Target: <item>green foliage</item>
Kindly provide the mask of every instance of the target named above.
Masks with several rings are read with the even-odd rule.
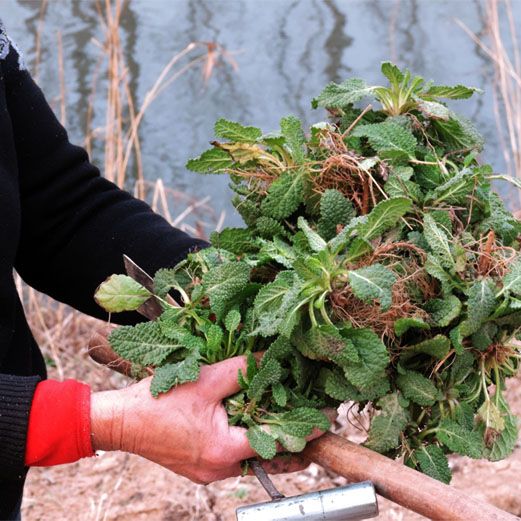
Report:
[[[385,122],[366,125],[356,127],[352,134],[354,136],[367,138],[368,142],[381,159],[407,159],[414,156],[417,143],[416,139],[411,131],[392,121],[385,121]]]
[[[97,303],[109,312],[113,312],[132,311],[138,308],[152,296],[150,292],[140,284],[133,279],[125,275],[112,275],[98,287],[95,298]]]
[[[417,461],[421,471],[433,478],[438,480],[444,483],[449,484],[451,480],[451,473],[446,455],[441,448],[435,445],[430,445],[428,446],[422,446],[414,451],[414,456]]]
[[[337,190],[331,189],[327,189],[322,196],[320,200],[320,218],[318,222],[318,233],[327,241],[331,239],[337,235],[337,227],[340,225],[344,226],[355,216],[353,206],[349,200],[345,198],[343,194]]]
[[[359,236],[366,240],[370,240],[382,235],[386,231],[394,227],[402,217],[411,209],[412,201],[401,196],[400,198],[394,198],[383,201],[378,204],[367,217],[368,218],[356,226],[357,231]]]
[[[478,90],[460,85],[440,87],[388,62],[382,63],[383,84],[371,86],[356,78],[328,85],[312,104],[329,110],[329,119],[305,129],[295,116],[282,117],[279,130],[265,134],[259,128],[221,119],[215,125],[217,142],[186,166],[201,173],[228,173],[235,207],[244,220],[245,228],[228,228],[211,235],[212,246],[190,255],[174,268],[156,272],[153,293],[124,276],[114,276],[100,286],[95,298],[109,312],[135,310],[153,295],[164,309],[156,321],[116,329],[109,338],[114,350],[132,363],[137,376],[150,366],[156,373],[150,389],[155,395],[197,378],[200,366],[246,354],[247,370],[237,376],[241,391],[223,402],[231,424],[247,428],[251,446],[264,458],[274,458],[278,442],[289,452],[302,451],[313,428],[328,429],[329,423],[320,409],[353,400],[358,410],[373,411],[367,446],[389,456],[403,458],[407,464],[444,482],[451,480],[446,456],[452,453],[495,460],[509,456],[517,440],[517,423],[503,394],[507,379],[516,373],[520,358],[515,338],[521,338],[521,225],[492,190],[492,180],[507,179],[476,160],[484,142],[470,122],[453,112],[446,100],[467,99]],[[165,297],[173,289],[184,306],[172,306]],[[258,366],[252,353],[266,351]]]
[[[332,109],[345,107],[362,99],[372,93],[374,89],[372,87],[368,87],[364,81],[359,79],[348,79],[341,84],[331,83],[325,87],[321,94],[316,98],[312,102],[314,108],[321,107]]]
[[[208,295],[212,309],[218,317],[222,317],[229,306],[234,303],[234,299],[244,290],[249,281],[250,269],[247,264],[239,262],[235,263],[230,262],[219,265],[204,274],[202,281],[207,295]]]
[[[400,436],[404,430],[409,420],[409,413],[401,404],[397,393],[393,393],[380,398],[376,404],[381,413],[373,418],[371,424],[368,439],[366,443],[367,447],[382,453],[388,452],[389,450],[397,448],[400,444]]]
[[[266,197],[263,201],[261,207],[266,216],[276,219],[283,219],[289,217],[298,207],[301,202],[304,189],[303,175],[302,171],[289,171],[284,173],[275,181],[271,184]]]
[[[258,425],[254,425],[249,428],[246,435],[251,446],[262,459],[272,459],[276,454],[276,442],[275,438],[266,432]]]
[[[443,268],[451,270],[455,270],[455,262],[453,258],[449,243],[448,238],[445,232],[436,222],[430,214],[425,214],[424,219],[423,234],[433,254],[437,259]]]
[[[441,397],[440,393],[434,383],[420,373],[412,371],[408,371],[403,374],[399,375],[397,379],[397,385],[405,397],[413,402],[423,406],[431,406]]]
[[[135,326],[123,326],[116,329],[110,334],[109,339],[111,345],[118,355],[125,359],[142,366],[160,366],[172,353],[184,347],[181,342],[167,338],[162,332],[158,322],[139,323]]]
[[[365,302],[375,299],[379,299],[383,310],[387,310],[391,306],[392,294],[391,295],[392,287],[396,281],[396,276],[387,267],[377,263],[370,266],[356,270],[349,271],[348,276],[352,291],[359,298]]]
[[[237,255],[245,253],[256,252],[258,248],[250,231],[243,228],[227,228],[220,232],[212,232],[210,239],[212,245],[218,249],[224,249]]]
[[[424,309],[429,313],[432,320],[436,326],[445,327],[447,326],[460,315],[462,307],[461,302],[457,296],[453,295],[450,295],[442,299],[432,299],[426,302]]]
[[[232,166],[234,162],[228,153],[224,150],[218,148],[214,148],[204,152],[197,158],[192,159],[188,161],[186,167],[193,172],[204,173],[218,173]]]
[[[222,118],[215,123],[214,131],[216,136],[222,138],[235,142],[242,142],[253,143],[259,140],[262,135],[261,129],[250,126],[244,126],[239,123],[229,121]]]
[[[473,458],[478,458],[482,457],[484,442],[478,431],[473,430],[469,430],[452,420],[441,420],[437,430],[437,440],[452,451],[459,454]]]
[[[200,371],[199,357],[199,353],[195,352],[191,352],[184,360],[176,363],[170,363],[157,368],[151,383],[150,389],[153,396],[157,397],[160,393],[164,393],[168,391],[173,387],[184,383],[196,381],[198,379]]]
[[[323,412],[313,408],[305,407],[299,407],[280,415],[279,420],[281,429],[287,434],[298,437],[304,437],[310,435],[314,428],[324,431],[328,430],[330,426],[330,422]]]

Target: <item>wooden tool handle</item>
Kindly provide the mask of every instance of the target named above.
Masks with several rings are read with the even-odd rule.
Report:
[[[332,433],[327,433],[321,437],[309,443],[304,452],[310,460],[354,482],[367,480],[372,481],[378,494],[400,505],[429,518],[442,521],[513,521],[519,518],[493,506],[469,496],[457,489],[442,483],[408,467],[362,446],[351,442]]]
[[[309,443],[304,452],[308,459],[354,482],[369,480],[373,482],[378,493],[382,496],[396,503],[431,519],[443,521],[513,521],[519,518],[484,502],[478,500],[393,460],[332,433],[328,433]],[[107,339],[110,329],[96,333],[92,338],[89,347],[89,354],[95,361],[127,376],[131,375],[131,364],[121,359],[112,349]],[[154,373],[149,367],[149,374]]]

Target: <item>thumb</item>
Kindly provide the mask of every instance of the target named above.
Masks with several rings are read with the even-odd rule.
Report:
[[[208,396],[218,401],[226,397],[238,392],[241,388],[238,382],[238,374],[240,369],[245,375],[247,366],[247,360],[245,356],[241,356],[232,358],[207,366],[202,367],[199,382],[201,386],[205,388]]]

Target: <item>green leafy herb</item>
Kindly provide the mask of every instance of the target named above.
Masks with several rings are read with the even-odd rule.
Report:
[[[446,456],[452,453],[496,460],[509,456],[516,443],[518,428],[504,395],[507,379],[517,373],[520,358],[519,347],[513,340],[521,337],[521,225],[492,190],[492,179],[507,179],[477,160],[484,141],[471,123],[450,108],[450,99],[467,99],[479,91],[473,87],[437,85],[389,62],[382,63],[382,84],[370,85],[356,77],[328,85],[311,103],[328,110],[328,120],[315,123],[308,131],[295,116],[283,117],[277,130],[266,133],[256,127],[219,119],[215,126],[216,142],[186,167],[200,173],[229,174],[234,206],[246,225],[211,233],[211,247],[190,254],[176,267],[157,271],[151,293],[127,276],[115,275],[103,283],[96,293],[96,301],[109,312],[134,311],[153,296],[164,309],[156,321],[116,329],[109,338],[114,351],[133,364],[137,376],[147,367],[154,369],[153,394],[168,392],[173,386],[197,380],[201,366],[245,354],[248,369],[237,376],[242,391],[224,400],[230,423],[247,428],[250,445],[264,459],[275,457],[278,442],[289,452],[301,452],[312,429],[328,430],[329,422],[320,409],[353,400],[359,410],[372,412],[367,446],[391,457],[402,457],[407,464],[447,484],[451,478]],[[174,306],[166,295],[173,289],[184,306]],[[266,351],[258,365],[254,353]]]

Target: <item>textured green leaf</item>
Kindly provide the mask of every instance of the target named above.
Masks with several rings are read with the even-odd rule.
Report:
[[[310,435],[313,429],[316,428],[323,431],[327,431],[330,426],[330,422],[323,412],[319,410],[307,407],[299,407],[282,414],[279,418],[279,426],[284,432],[293,436],[302,437]]]
[[[394,326],[395,332],[397,336],[401,336],[411,329],[429,330],[430,326],[423,319],[419,318],[409,317],[411,318],[400,318],[395,321]]]
[[[446,419],[441,421],[437,429],[436,438],[444,445],[453,452],[473,458],[478,458],[482,457],[484,446],[481,436],[476,430],[470,431],[466,429],[453,420]]]
[[[402,126],[392,121],[383,121],[385,122],[357,126],[350,135],[358,137],[366,137],[370,144],[381,158],[386,158],[393,159],[414,157],[417,141],[413,134]]]
[[[481,430],[485,439],[489,442],[485,448],[483,456],[492,461],[498,461],[505,458],[511,454],[515,448],[518,437],[518,425],[519,421],[517,417],[511,413],[506,404],[502,404],[500,410],[504,424],[504,429],[500,432],[487,432],[485,424],[481,426]]]
[[[185,359],[177,363],[167,364],[157,368],[151,383],[150,389],[153,396],[157,397],[159,393],[163,393],[167,392],[173,387],[184,383],[196,381],[199,377],[200,371],[199,356],[199,352],[191,352]]]
[[[210,242],[215,248],[224,249],[237,255],[242,255],[245,253],[258,251],[258,247],[250,231],[244,228],[226,228],[220,232],[213,231],[210,236]]]
[[[205,273],[202,280],[208,296],[209,296],[212,309],[219,318],[223,317],[229,305],[234,303],[234,299],[245,289],[249,281],[250,268],[245,262],[238,262],[234,263],[230,262],[219,265]]]
[[[440,103],[432,101],[422,100],[418,102],[418,108],[428,117],[433,119],[437,119],[448,120],[450,117],[450,112],[448,108],[444,105]]]
[[[394,64],[388,61],[384,61],[381,65],[381,70],[382,74],[386,77],[393,86],[398,87],[402,83],[404,79],[404,75],[400,69]]]
[[[385,191],[391,198],[402,197],[409,198],[416,203],[423,201],[423,194],[419,185],[413,181],[409,180],[413,172],[412,167],[396,167],[391,172],[387,181],[384,186]]]
[[[467,198],[472,191],[475,181],[476,173],[469,169],[464,169],[445,182],[435,188],[426,198],[427,199],[433,201],[433,205],[437,205],[443,202],[450,204],[464,204]]]
[[[161,269],[156,272],[154,276],[154,293],[163,298],[173,289],[186,286],[191,283],[191,279],[184,270],[170,269]]]
[[[330,250],[336,253],[340,252],[344,247],[348,245],[351,241],[355,231],[361,226],[367,223],[368,219],[367,216],[360,216],[352,219],[342,230],[342,231],[330,240],[328,242],[328,246]]]
[[[262,368],[269,360],[273,359],[277,361],[280,361],[294,355],[294,349],[289,340],[290,339],[280,336],[276,340],[271,343],[268,348],[265,352],[260,364]]]
[[[213,148],[202,153],[198,158],[191,159],[186,163],[186,168],[192,171],[200,173],[221,173],[228,168],[233,166],[234,162],[228,152],[219,148]]]
[[[260,427],[260,426],[256,425],[249,428],[246,434],[251,447],[261,458],[269,460],[275,457],[277,451],[275,438]]]
[[[329,108],[342,108],[349,104],[354,103],[373,93],[374,88],[367,86],[363,80],[359,79],[349,79],[340,84],[329,83],[320,94],[318,97],[313,100],[312,104],[314,108],[320,107]]]
[[[224,322],[225,327],[228,332],[232,332],[236,331],[240,324],[241,320],[241,316],[240,312],[236,309],[232,309],[227,313],[225,317]]]
[[[271,425],[270,428],[271,433],[281,444],[285,449],[289,452],[297,453],[302,451],[305,447],[307,443],[305,437],[292,436],[283,431],[280,426],[276,425]]]
[[[400,197],[386,200],[379,202],[367,217],[366,221],[357,225],[358,235],[367,241],[382,235],[382,233],[394,227],[402,217],[411,209],[412,203],[410,199]]]
[[[452,287],[453,283],[451,275],[446,271],[439,258],[439,257],[429,253],[427,255],[427,259],[424,266],[427,273],[433,277],[441,282],[445,294]]]
[[[316,232],[311,228],[305,218],[304,219],[301,215],[298,219],[298,225],[305,235],[308,241],[310,247],[313,251],[318,252],[324,250],[327,246],[326,241]]]
[[[431,86],[424,94],[425,96],[437,98],[456,99],[466,99],[471,97],[475,93],[482,93],[481,89],[476,88],[472,87],[467,87],[463,85],[459,84],[454,86]]]
[[[382,310],[386,310],[390,308],[392,301],[392,287],[396,281],[396,276],[387,268],[377,263],[357,270],[352,270],[348,272],[349,283],[354,294],[364,302],[370,302],[376,299],[380,300]]]
[[[264,286],[258,293],[254,302],[254,312],[258,326],[253,333],[265,336],[270,336],[275,334],[284,330],[285,336],[289,336],[288,331],[296,322],[296,307],[301,286],[301,282],[295,273],[291,271],[285,271],[279,273],[274,281]]]
[[[350,244],[347,253],[346,260],[351,263],[356,261],[360,258],[366,255],[371,252],[373,248],[370,242],[366,240],[359,237],[355,237]]]
[[[271,359],[262,366],[251,380],[247,393],[249,398],[256,401],[259,401],[266,390],[272,385],[280,382],[282,375],[282,367],[275,359]]]
[[[283,225],[277,220],[266,216],[264,216],[257,219],[256,224],[257,232],[263,237],[267,239],[273,239],[276,235],[283,236],[287,235],[286,231]]]
[[[509,270],[503,280],[503,286],[501,290],[497,295],[507,295],[512,294],[517,296],[521,296],[521,260],[517,260],[510,265]]]
[[[159,324],[162,334],[168,339],[175,341],[181,346],[193,351],[201,352],[205,350],[205,343],[202,338],[194,335],[191,332],[172,320],[165,320],[163,317],[159,322]]]
[[[438,335],[411,346],[407,346],[405,353],[422,353],[441,360],[447,355],[450,349],[450,340],[444,335],[438,334]]]
[[[468,299],[467,322],[469,325],[465,332],[467,335],[478,330],[483,321],[489,317],[494,311],[497,305],[495,295],[496,291],[496,287],[493,281],[489,278],[485,278],[477,281],[472,284],[468,291]]]
[[[382,411],[378,416],[374,416],[371,422],[368,439],[365,445],[369,448],[383,454],[391,449],[397,448],[400,444],[400,437],[409,420],[409,414],[401,405],[397,393],[392,393],[379,399],[376,405]]]
[[[122,326],[116,329],[110,334],[109,339],[110,344],[114,351],[124,359],[140,365],[146,366],[151,365],[157,366],[163,363],[169,355],[183,347],[179,341],[170,339],[163,335],[158,322],[147,322],[145,323],[140,323],[134,326]]]
[[[466,118],[450,111],[450,119],[446,121],[440,120],[432,120],[432,125],[446,145],[458,149],[464,148],[469,149],[473,149],[480,151],[483,147],[484,142],[482,137],[471,122]]]
[[[254,143],[261,137],[262,133],[260,129],[252,126],[244,126],[239,123],[230,121],[223,118],[220,118],[215,124],[214,131],[216,136],[222,138],[235,142],[249,142]]]
[[[108,312],[113,312],[132,311],[138,308],[152,296],[151,292],[127,275],[112,275],[97,288],[94,298],[99,305]]]
[[[287,395],[286,389],[281,382],[277,382],[272,385],[272,396],[275,403],[280,407],[285,407],[287,403],[288,396]]]
[[[442,449],[435,445],[431,445],[427,446],[422,446],[414,451],[414,456],[417,460],[421,471],[429,476],[449,485],[452,475],[451,471],[449,467],[447,458]]]
[[[456,318],[460,315],[462,307],[461,301],[455,295],[450,295],[443,299],[432,299],[427,302],[424,309],[429,313],[431,318],[435,325],[442,327],[446,327]]]
[[[347,379],[352,384],[359,390],[366,392],[370,390],[374,390],[374,398],[378,397],[387,392],[388,388],[388,381],[385,374],[385,370],[389,362],[389,355],[385,346],[379,337],[372,330],[366,329],[349,329],[342,333],[344,337],[352,342],[358,352],[359,362],[350,364],[344,368]]]
[[[259,254],[259,258],[268,260],[270,259],[277,262],[286,268],[292,268],[296,259],[296,253],[294,248],[278,237],[274,237],[272,241],[266,241],[261,239],[261,248]]]
[[[224,333],[220,326],[215,324],[211,324],[206,332],[206,343],[208,352],[212,353],[216,353],[221,348],[221,344],[224,337]]]
[[[446,233],[438,226],[431,215],[427,214],[424,217],[423,233],[433,253],[437,258],[440,264],[445,268],[451,270],[455,270],[455,264]]]
[[[340,368],[327,369],[322,367],[319,379],[323,382],[324,392],[330,397],[343,402],[345,401],[354,400],[358,401],[359,397],[359,393],[350,382],[348,382]]]
[[[287,116],[282,118],[280,122],[282,136],[285,138],[286,144],[289,149],[294,160],[298,164],[303,162],[305,158],[305,151],[304,149],[306,140],[300,120],[294,116]]]
[[[270,186],[266,197],[261,204],[262,211],[268,216],[277,219],[283,219],[289,217],[298,207],[302,201],[303,189],[303,171],[298,170],[296,171],[286,171],[275,181]]]
[[[327,241],[331,239],[337,235],[337,226],[340,225],[344,226],[356,215],[352,204],[342,193],[337,190],[331,189],[327,189],[322,195],[320,201],[320,218],[318,222],[318,233]]]
[[[328,325],[324,325],[310,328],[301,340],[297,341],[297,347],[302,354],[309,358],[319,360],[332,361],[340,366],[345,367],[352,362],[359,362],[360,360],[356,349],[352,342],[342,336],[336,327]]]
[[[422,406],[428,406],[432,405],[441,398],[440,392],[430,379],[415,371],[408,371],[403,374],[399,375],[397,379],[397,385],[405,397],[406,398]]]

